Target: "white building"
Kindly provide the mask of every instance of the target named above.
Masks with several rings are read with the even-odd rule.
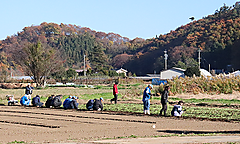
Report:
[[[163,79],[161,80],[166,79],[172,79],[174,77],[184,77],[185,75],[184,74],[185,70],[180,68],[173,67],[173,68],[161,71],[160,75],[160,79]]]
[[[122,73],[124,73],[125,76],[127,76],[127,73],[128,71],[122,68],[118,70],[115,71],[119,74]]]
[[[212,76],[211,73],[204,69],[200,69],[200,75],[205,77],[209,77],[210,76],[211,77]]]

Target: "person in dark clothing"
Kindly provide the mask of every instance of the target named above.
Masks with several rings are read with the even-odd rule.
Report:
[[[93,110],[93,107],[94,101],[95,100],[91,99],[87,102],[86,106],[87,110]]]
[[[32,94],[33,87],[29,86],[31,85],[29,83],[27,87],[26,85],[25,94],[30,95]]]
[[[113,85],[113,92],[114,98],[113,98],[110,100],[112,104],[112,101],[116,102],[114,103],[117,104],[118,91],[117,84],[118,86],[118,82],[114,82],[116,83]]]
[[[52,96],[49,96],[45,104],[46,107],[49,108],[51,107],[49,106],[53,106],[53,103],[54,95],[50,95]]]
[[[162,92],[161,99],[162,109],[161,109],[159,114],[161,117],[162,113],[163,112],[164,112],[164,116],[168,116],[166,115],[167,109],[168,95],[170,88],[171,87],[167,86],[164,88],[163,94]]]
[[[38,107],[42,107],[43,105],[42,101],[41,103],[40,100],[40,96],[39,95],[35,95],[37,96],[33,98],[32,101],[32,105]]]
[[[53,107],[58,108],[62,105],[62,100],[61,102],[62,95],[58,95],[54,97],[53,102]]]
[[[74,97],[73,95],[72,100],[70,103],[70,107],[73,109],[78,109],[78,105],[77,100],[78,99],[75,95]]]
[[[182,115],[184,111],[183,112],[182,105],[185,103],[183,101],[179,101],[177,105],[174,105],[173,110],[172,108],[171,115],[174,116],[181,117],[181,115]]]
[[[101,97],[98,101],[98,99],[95,99],[93,106],[93,110],[102,111],[103,110],[103,106],[102,102],[105,100]]]
[[[33,87],[30,86],[30,82],[26,87],[25,92],[26,95],[29,100],[29,105],[31,105],[31,96],[33,88]]]

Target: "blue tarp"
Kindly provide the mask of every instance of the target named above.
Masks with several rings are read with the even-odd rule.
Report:
[[[153,86],[154,85],[158,85],[163,84],[163,85],[167,83],[167,80],[160,80],[160,78],[153,78],[152,81]]]

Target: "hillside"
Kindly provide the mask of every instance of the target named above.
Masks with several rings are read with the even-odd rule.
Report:
[[[235,55],[240,50],[236,46],[239,40],[240,34],[240,10],[239,6],[231,7],[225,5],[222,7],[213,14],[198,20],[193,21],[176,29],[165,35],[160,35],[155,38],[149,40],[147,47],[145,44],[146,49],[149,49],[148,53],[145,54],[140,57],[136,58],[130,62],[125,65],[126,68],[135,73],[139,75],[147,73],[152,73],[156,70],[158,72],[163,69],[164,65],[163,64],[164,60],[163,58],[164,50],[168,50],[168,67],[176,66],[180,61],[182,62],[186,61],[186,57],[193,57],[196,61],[197,57],[197,50],[200,48],[202,52],[201,63],[201,67],[208,69],[208,64],[211,64],[212,69],[226,69],[226,65],[232,65],[233,70],[240,69],[238,62],[240,58]],[[183,47],[180,50],[179,47]],[[189,54],[189,50],[191,51]]]
[[[8,37],[4,40],[0,41],[0,65],[2,69],[9,69],[11,67],[16,70],[21,69],[12,58],[15,56],[14,51],[22,49],[28,43],[33,43],[39,41],[52,47],[60,52],[61,58],[65,61],[64,66],[66,68],[70,68],[81,69],[83,65],[83,58],[85,54],[87,58],[87,64],[94,68],[94,65],[97,65],[94,59],[94,55],[101,53],[101,65],[104,65],[105,69],[110,69],[123,67],[129,71],[138,75],[144,75],[147,73],[152,73],[161,71],[164,66],[163,50],[167,50],[168,56],[168,67],[177,66],[187,66],[196,65],[197,54],[197,50],[201,48],[201,67],[207,69],[209,63],[213,69],[225,69],[227,65],[232,65],[233,70],[240,69],[238,53],[239,53],[240,21],[240,9],[238,5],[231,7],[225,5],[213,14],[191,22],[176,29],[169,32],[168,34],[156,36],[155,38],[145,40],[140,38],[136,38],[132,40],[114,33],[97,32],[88,28],[69,24],[42,23],[39,25],[26,27],[20,32],[12,36]],[[96,66],[94,71],[97,71]]]
[[[1,52],[0,61],[0,66],[3,68],[8,68],[13,67],[14,69],[19,66],[12,59],[15,51],[20,50],[28,43],[34,43],[38,41],[45,44],[50,46],[59,51],[63,60],[65,60],[64,67],[69,68],[73,68],[78,69],[83,66],[83,58],[86,54],[88,64],[92,67],[91,64],[93,64],[93,54],[99,49],[103,55],[101,56],[106,58],[104,61],[106,66],[107,64],[110,69],[112,64],[115,67],[120,67],[126,62],[126,58],[129,59],[139,47],[142,47],[145,41],[144,39],[137,38],[133,40],[123,37],[118,34],[112,33],[97,32],[88,28],[74,25],[72,25],[49,23],[44,22],[38,26],[32,26],[23,28],[23,30],[15,35],[8,37],[4,40],[0,41],[0,54]],[[117,62],[121,59],[121,63]]]

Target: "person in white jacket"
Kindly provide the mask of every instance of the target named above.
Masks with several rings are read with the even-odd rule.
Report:
[[[171,114],[172,116],[176,116],[180,117],[183,113],[184,111],[182,109],[182,105],[185,103],[183,101],[179,101],[177,105],[174,105],[173,110],[172,108]]]

